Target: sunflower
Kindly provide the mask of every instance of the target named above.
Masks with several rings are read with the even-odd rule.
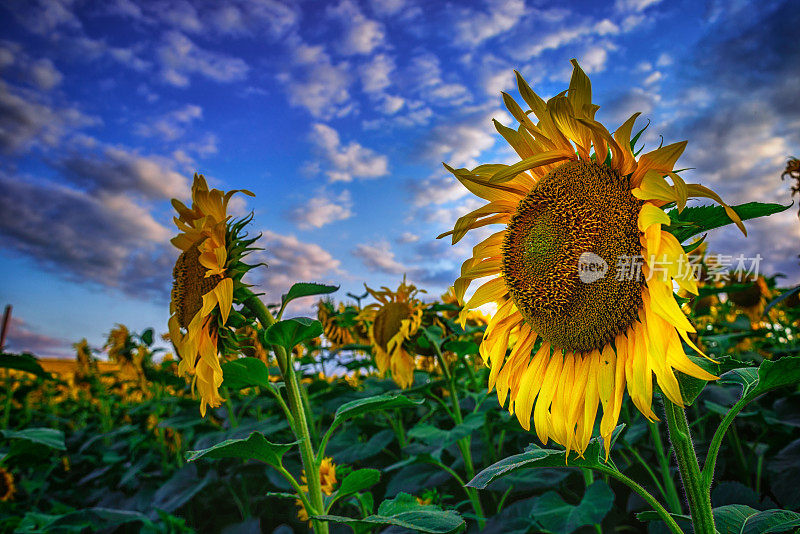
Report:
[[[238,337],[226,324],[232,311],[235,289],[241,285],[241,277],[251,266],[240,262],[255,239],[245,240],[241,232],[252,216],[233,222],[227,212],[227,206],[232,195],[239,191],[253,197],[251,191],[235,190],[225,193],[216,189],[209,190],[205,177],[195,174],[192,188],[192,209],[175,199],[171,201],[179,215],[173,219],[180,232],[171,242],[181,251],[173,271],[174,282],[171,294],[169,326],[170,338],[181,360],[178,367],[179,373],[193,376],[193,388],[197,389],[201,398],[200,411],[204,417],[207,406],[218,407],[223,400],[218,391],[223,379],[218,353],[234,352]]]
[[[336,465],[331,457],[324,457],[321,462],[319,468],[320,484],[322,492],[330,496],[334,492],[334,487],[337,483],[336,474]],[[302,521],[308,521],[309,517],[308,513],[303,503],[300,499],[296,499],[296,504],[298,507],[298,518]],[[304,469],[300,477],[303,483],[300,487],[304,492],[308,492],[307,478]]]
[[[342,326],[337,319],[337,312],[332,300],[321,299],[318,303],[317,317],[323,327],[323,331],[326,339],[331,343],[331,348],[334,349],[353,343],[353,339],[348,329]],[[340,306],[339,312],[343,312],[343,306]]]
[[[680,339],[699,351],[687,335],[695,331],[673,297],[673,281],[694,295],[698,292],[693,278],[680,270],[689,262],[678,240],[664,228],[671,220],[661,208],[673,202],[682,211],[688,197],[710,197],[723,205],[730,218],[744,231],[739,216],[710,189],[683,181],[673,169],[687,142],[666,145],[637,158],[632,150],[631,133],[637,112],[612,134],[593,118],[599,106],[592,103],[590,80],[575,62],[568,90],[544,102],[517,73],[518,91],[532,111],[531,117],[506,93],[504,103],[521,126],[517,130],[494,123],[522,160],[514,165],[482,165],[472,170],[447,168],[470,191],[489,203],[459,218],[450,234],[454,245],[470,230],[492,224],[506,225],[475,246],[453,287],[460,303],[472,280],[493,276],[468,299],[459,320],[466,321],[466,311],[494,301],[498,307],[479,349],[490,370],[489,389],[496,387],[501,406],[509,399],[509,410],[526,430],[530,430],[532,414],[537,437],[546,444],[549,438],[581,455],[589,444],[599,404],[603,410],[600,430],[608,454],[611,435],[617,423],[625,387],[637,408],[651,420],[658,420],[652,409],[653,373],[666,398],[678,405],[684,405],[674,369],[708,381],[715,378],[687,358]],[[519,338],[507,358],[508,338],[516,334]]]
[[[16,491],[13,475],[3,467],[0,467],[0,502],[11,501]]]
[[[743,286],[732,279],[731,286],[731,290],[727,291],[728,298],[735,306],[749,318],[754,329],[757,328],[763,319],[763,315],[769,300],[774,296],[765,278],[759,275],[756,280]]]
[[[407,284],[404,276],[403,281],[395,292],[384,286],[379,292],[364,286],[367,290],[378,302],[365,306],[358,318],[370,322],[369,333],[370,343],[373,349],[379,372],[383,374],[390,368],[394,381],[403,389],[413,384],[414,358],[404,349],[403,344],[416,334],[421,324],[424,304],[415,297],[420,291],[413,285]]]

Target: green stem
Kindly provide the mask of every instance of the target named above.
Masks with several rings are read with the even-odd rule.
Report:
[[[663,493],[670,511],[676,514],[681,514],[682,510],[679,497],[675,483],[670,470],[668,456],[665,452],[663,441],[656,423],[648,421],[648,425],[654,444],[656,454],[661,472],[663,484]]]
[[[460,404],[455,383],[455,375],[450,372],[445,363],[440,347],[434,340],[430,340],[434,348],[440,366],[447,382],[450,394],[452,405],[452,417],[457,425],[464,423],[461,411]],[[470,481],[475,477],[475,471],[471,451],[471,439],[469,435],[457,441],[457,445],[462,455],[465,465],[467,477]],[[485,515],[476,488],[465,488],[477,516],[480,530],[484,529],[486,524]]]
[[[230,394],[228,388],[223,386],[223,395],[228,400],[224,403],[226,408],[231,429],[234,429],[238,427],[238,422],[232,403]]]
[[[319,474],[319,464],[316,459],[312,444],[307,417],[304,408],[297,378],[290,355],[280,345],[272,347],[282,373],[287,389],[288,404],[291,411],[294,415],[295,424],[294,432],[299,441],[300,453],[308,484],[308,494],[310,498],[310,506],[306,505],[306,509],[311,517],[315,515],[324,513],[324,507]],[[252,294],[244,303],[256,316],[264,327],[274,324],[275,320],[261,300]],[[326,534],[330,531],[327,522],[312,519],[314,531],[320,534]],[[297,493],[302,496],[302,492]]]
[[[670,514],[649,492],[633,480],[626,476],[616,469],[601,464],[592,468],[596,470],[618,480],[630,488],[645,500],[654,510],[665,523],[668,529],[674,534],[683,534],[683,532]]]
[[[705,490],[709,492],[713,478],[716,460],[725,434],[735,418],[746,404],[745,399],[740,399],[726,414],[714,434],[711,441],[705,463],[702,472],[702,480]]]
[[[618,442],[623,444],[626,450],[628,450],[647,472],[654,484],[661,494],[666,498],[667,496],[663,486],[658,478],[650,466],[638,452],[625,440],[619,437]],[[677,510],[671,509],[671,513],[680,513],[680,509]]]
[[[670,439],[674,449],[684,489],[687,499],[695,534],[715,534],[714,522],[709,491],[702,481],[696,455],[694,449],[688,424],[684,410],[665,398],[664,404]]]

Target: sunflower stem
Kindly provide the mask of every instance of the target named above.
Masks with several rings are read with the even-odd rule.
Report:
[[[699,466],[693,445],[687,419],[683,408],[665,399],[664,404],[670,439],[674,449],[685,493],[688,503],[695,534],[714,534],[715,530],[710,497],[710,493],[702,480]]]
[[[446,379],[453,407],[452,414],[455,424],[459,425],[463,423],[463,417],[461,411],[455,380],[455,374],[450,371],[446,365],[444,358],[438,343],[434,340],[428,337],[435,350],[438,362]],[[475,471],[471,451],[471,439],[469,435],[457,441],[457,445],[461,453],[464,460],[467,477],[470,481],[475,477]],[[464,487],[467,493],[477,516],[480,530],[484,530],[486,523],[485,516],[479,496],[476,489]]]
[[[325,513],[319,474],[319,466],[313,448],[306,411],[304,406],[299,384],[290,358],[283,347],[273,345],[272,349],[278,362],[287,390],[288,404],[296,423],[293,429],[296,437],[299,441],[300,454],[308,485],[309,505],[306,509],[314,526],[314,531],[319,534],[326,534],[330,531],[327,522],[313,519],[314,515]],[[245,306],[254,313],[265,329],[275,323],[275,319],[260,299],[251,293],[249,297],[244,301]],[[303,500],[301,490],[297,494]]]

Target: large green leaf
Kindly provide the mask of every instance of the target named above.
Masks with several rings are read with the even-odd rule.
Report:
[[[66,450],[64,431],[48,428],[29,428],[17,431],[11,430],[0,431],[3,437],[10,439],[26,440],[38,444],[43,445],[52,449],[63,451]]]
[[[549,491],[536,499],[531,509],[531,517],[547,531],[556,534],[569,534],[583,526],[601,523],[603,519],[612,507],[614,500],[614,493],[605,482],[598,480],[588,487],[581,502],[577,506],[566,503],[556,491]]]
[[[355,528],[368,528],[377,525],[396,526],[419,532],[434,534],[446,534],[462,527],[464,522],[457,512],[450,510],[445,511],[434,505],[420,505],[413,496],[401,492],[395,499],[387,500],[381,503],[376,514],[360,519],[329,515],[315,516],[323,520],[345,523]]]
[[[338,490],[328,499],[325,507],[326,511],[330,509],[334,502],[341,498],[358,493],[374,485],[380,480],[381,472],[376,469],[366,468],[354,471],[347,475],[343,480]]]
[[[800,514],[789,510],[775,510],[759,511],[745,505],[727,505],[713,509],[716,529],[720,534],[762,534],[795,531],[800,525]]]
[[[281,465],[281,457],[297,443],[281,444],[276,444],[269,441],[260,432],[252,432],[247,439],[232,439],[226,440],[209,448],[200,450],[186,452],[187,461],[194,461],[204,457],[213,458],[237,458],[257,460],[275,466]]]
[[[120,510],[96,507],[75,511],[60,515],[29,512],[24,516],[14,532],[21,533],[64,532],[73,532],[96,531],[139,521],[144,527],[155,528],[155,526],[148,517],[139,512],[130,510]]]
[[[281,314],[289,302],[298,298],[317,295],[328,294],[332,293],[338,290],[339,286],[326,285],[317,283],[295,283],[286,294],[282,295],[282,301],[279,315]]]
[[[469,413],[462,423],[449,430],[444,430],[427,423],[417,425],[408,431],[408,436],[431,445],[435,445],[443,448],[465,437],[470,435],[477,430],[483,427],[485,417],[485,413]]]
[[[800,383],[800,357],[784,357],[777,360],[764,360],[758,368],[752,367],[735,369],[724,374],[720,379],[719,383],[738,384],[742,386],[742,398],[740,402],[748,402],[756,397],[773,389],[794,384]]]
[[[681,243],[692,237],[703,232],[733,223],[723,206],[710,206],[688,207],[679,213],[677,209],[670,210],[668,214],[672,223],[665,229],[674,235]],[[771,204],[755,202],[731,206],[742,220],[746,220],[774,214],[788,209],[792,205]]]
[[[289,353],[297,345],[305,340],[315,338],[322,334],[322,326],[319,321],[304,317],[299,317],[286,320],[282,320],[275,323],[265,330],[263,334],[265,344],[282,346]]]
[[[380,395],[369,397],[348,402],[342,405],[336,410],[332,427],[342,423],[346,420],[367,413],[380,410],[409,407],[417,406],[423,402],[422,400],[413,400],[400,393],[389,393]]]
[[[31,373],[42,378],[52,378],[50,374],[45,371],[34,356],[28,353],[18,354],[12,354],[4,353],[0,355],[0,368],[20,370]]]
[[[718,363],[703,357],[690,354],[686,356],[703,369],[712,374],[719,376],[729,371],[746,366],[747,364],[733,358],[725,357],[718,359]],[[688,406],[692,405],[708,382],[704,380],[679,372],[676,373],[684,403]]]
[[[532,443],[524,453],[511,456],[497,462],[477,474],[466,486],[483,489],[493,481],[521,469],[552,467],[575,467],[598,468],[605,470],[614,469],[612,464],[604,461],[603,445],[600,438],[594,438],[590,442],[582,458],[573,452],[576,457],[565,459],[565,450],[543,449]],[[612,444],[615,439],[624,425],[620,425],[615,430],[612,439]]]
[[[244,357],[224,363],[222,366],[223,376],[223,385],[231,389],[239,390],[238,389],[255,386],[264,387],[272,387],[269,378],[269,372],[266,364],[257,358],[249,357]]]

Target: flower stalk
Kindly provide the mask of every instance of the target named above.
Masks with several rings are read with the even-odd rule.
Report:
[[[687,419],[683,408],[665,398],[664,404],[670,439],[675,453],[695,533],[700,534],[714,534],[715,530],[710,497],[710,493],[703,483],[698,462],[693,445]]]

